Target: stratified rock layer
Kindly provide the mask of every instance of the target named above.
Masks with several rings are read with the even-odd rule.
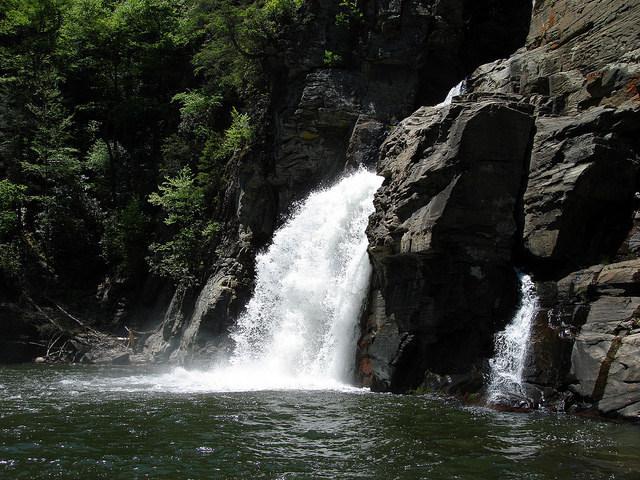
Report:
[[[527,370],[526,380],[552,402],[558,398],[558,391],[569,391],[575,394],[578,408],[594,407],[604,414],[637,419],[640,412],[640,353],[638,341],[640,337],[640,258],[606,265],[597,265],[573,273],[557,282],[546,282],[542,289],[542,307],[533,338],[532,353]]]

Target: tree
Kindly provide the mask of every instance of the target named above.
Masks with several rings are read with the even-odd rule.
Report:
[[[8,180],[4,179],[0,181],[0,276],[6,279],[14,279],[20,276],[22,268],[20,248],[20,223],[21,209],[26,189],[24,185],[15,184]]]
[[[163,242],[155,242],[150,245],[151,254],[148,259],[152,271],[158,275],[171,278],[177,283],[192,285],[199,283],[201,275],[206,267],[205,260],[207,253],[218,230],[218,226],[215,222],[207,221],[204,215],[205,209],[203,189],[196,185],[195,177],[189,168],[185,167],[174,177],[167,178],[158,188],[159,192],[152,193],[149,197],[149,202],[153,205],[161,208],[163,213],[163,222],[169,229],[168,239]]]

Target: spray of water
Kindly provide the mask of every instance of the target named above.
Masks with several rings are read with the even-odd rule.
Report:
[[[512,321],[505,330],[497,334],[495,341],[495,356],[490,362],[491,370],[488,391],[488,401],[493,404],[508,403],[514,399],[521,399],[526,397],[523,382],[523,372],[527,355],[527,349],[529,342],[533,320],[538,308],[538,302],[535,290],[535,286],[530,276],[521,274],[521,304]]]
[[[258,369],[268,376],[274,374],[282,378],[299,378],[308,377],[346,382],[350,377],[356,338],[356,322],[366,294],[371,268],[366,251],[367,243],[365,231],[369,216],[373,211],[373,195],[381,183],[382,178],[363,170],[348,176],[331,188],[313,193],[301,204],[288,222],[276,233],[269,249],[257,257],[257,275],[255,293],[232,335],[236,345],[231,361],[234,366]]]

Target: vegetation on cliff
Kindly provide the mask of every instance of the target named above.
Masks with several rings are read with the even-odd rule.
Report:
[[[256,106],[249,100],[265,90],[262,72],[264,58],[276,47],[284,24],[293,22],[300,0],[271,0],[255,2],[204,0],[4,0],[0,1],[0,269],[0,292],[2,302],[17,302],[22,294],[37,291],[40,298],[71,296],[86,290],[87,298],[106,277],[135,289],[140,288],[151,272],[177,283],[200,283],[216,242],[217,217],[226,183],[224,169],[230,158],[253,141]]]
[[[0,0],[0,362],[27,361],[41,355],[54,360],[87,358],[87,347],[111,348],[113,342],[102,331],[128,336],[128,347],[141,338],[132,332],[153,328],[166,309],[174,290],[189,292],[204,284],[224,234],[224,219],[229,209],[225,196],[238,177],[233,172],[238,159],[263,136],[263,118],[268,107],[270,61],[283,50],[282,41],[301,13],[302,0],[233,1],[223,0]]]

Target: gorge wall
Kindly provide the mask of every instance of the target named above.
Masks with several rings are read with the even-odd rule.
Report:
[[[478,389],[485,360],[492,355],[491,335],[508,321],[513,307],[514,267],[534,274],[542,307],[536,318],[525,377],[530,395],[537,403],[579,410],[597,409],[600,413],[636,419],[640,416],[638,292],[637,206],[640,116],[639,35],[640,5],[635,2],[600,2],[537,1],[526,45],[510,57],[479,67],[467,81],[467,93],[450,106],[424,107],[402,122],[382,145],[378,170],[385,178],[369,228],[370,252],[374,266],[373,286],[358,355],[361,380],[380,390],[406,391],[421,384],[463,393]]]
[[[242,310],[252,290],[254,253],[265,246],[293,202],[357,164],[374,165],[384,180],[368,230],[374,272],[356,357],[360,382],[376,390],[404,392],[422,385],[463,393],[480,390],[488,358],[493,355],[493,335],[508,322],[518,302],[516,268],[534,275],[542,307],[536,319],[525,378],[534,403],[636,418],[640,415],[640,287],[638,177],[640,146],[640,2],[551,0],[536,1],[532,18],[530,2],[486,1],[384,1],[368,2],[348,33],[336,24],[336,7],[323,2],[305,2],[303,20],[290,39],[291,47],[270,57],[271,93],[265,103],[260,144],[236,159],[228,173],[232,180],[225,199],[225,237],[206,285],[199,291],[177,289],[160,329],[146,341],[146,353],[158,360],[190,361],[210,357],[226,346],[226,331]],[[466,93],[448,105],[438,105],[450,87],[467,76]]]
[[[232,181],[225,198],[225,238],[217,253],[218,259],[206,284],[201,290],[177,289],[159,331],[146,340],[146,353],[158,360],[188,361],[209,358],[225,346],[227,329],[237,318],[249,298],[253,285],[255,253],[268,243],[274,230],[282,221],[292,203],[303,198],[310,190],[332,181],[346,169],[361,164],[374,165],[378,157],[378,147],[391,127],[421,104],[436,104],[445,97],[449,88],[484,62],[507,55],[524,42],[530,19],[530,5],[496,0],[475,1],[457,0],[442,2],[412,0],[403,2],[387,1],[366,2],[346,27],[337,20],[338,2],[305,2],[302,8],[303,20],[287,41],[289,47],[270,55],[266,69],[272,85],[270,96],[262,99],[262,130],[258,144],[235,161],[227,172]],[[327,51],[335,55],[335,65],[325,60]]]

